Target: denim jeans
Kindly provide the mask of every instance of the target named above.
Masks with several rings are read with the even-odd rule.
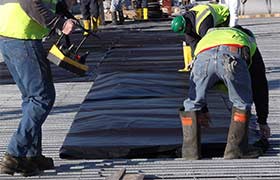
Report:
[[[17,129],[11,138],[7,151],[10,154],[17,157],[29,157],[41,155],[42,151],[42,131],[41,127],[52,107],[55,99],[55,91],[51,73],[50,64],[46,57],[41,40],[20,40],[0,37],[0,48],[5,62],[22,95],[22,117]]]
[[[242,110],[246,110],[250,111],[252,103],[252,97],[251,80],[246,61],[242,56],[241,52],[234,53],[229,50],[229,46],[218,46],[202,52],[198,55],[196,59],[190,76],[190,80],[189,97],[184,102],[185,111],[196,111],[201,110],[201,108],[207,105],[206,98],[206,94],[207,90],[213,86],[217,81],[221,80],[224,82],[228,89],[229,98],[233,105],[235,107]],[[234,57],[235,63],[229,59],[226,55],[230,55]]]

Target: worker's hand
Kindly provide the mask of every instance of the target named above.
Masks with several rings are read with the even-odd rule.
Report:
[[[271,133],[270,131],[270,127],[266,124],[266,125],[259,124],[260,131],[261,137],[266,139],[270,137]]]
[[[204,113],[200,112],[197,117],[198,119],[198,121],[202,127],[210,127],[211,122],[211,118],[209,112],[202,112]]]
[[[62,33],[66,34],[64,35],[69,35],[74,29],[76,22],[74,19],[67,19],[64,24],[62,29]]]

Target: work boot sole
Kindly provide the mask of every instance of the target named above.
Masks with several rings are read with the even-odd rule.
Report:
[[[12,176],[16,173],[21,173],[24,177],[33,176],[41,174],[41,171],[38,169],[34,170],[36,171],[29,172],[25,172],[21,170],[13,168],[8,167],[4,165],[1,162],[0,165],[0,173],[3,174],[7,174]]]
[[[21,176],[27,177],[32,176],[36,176],[42,174],[42,170],[41,172],[38,168],[36,171],[30,172],[26,172],[20,173],[23,175]]]

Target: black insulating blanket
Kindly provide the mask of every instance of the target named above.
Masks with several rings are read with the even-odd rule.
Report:
[[[82,104],[80,110],[76,116],[70,129],[60,150],[60,157],[70,159],[74,158],[91,159],[124,158],[145,158],[168,157],[180,157],[180,152],[182,140],[182,131],[178,111],[187,95],[188,91],[188,73],[179,73],[178,69],[183,68],[183,61],[181,53],[181,47],[161,45],[157,47],[145,47],[133,49],[126,48],[120,49],[113,49],[108,53],[99,66],[98,71],[98,75],[93,86]],[[208,104],[212,120],[211,128],[202,128],[202,138],[203,156],[210,152],[217,153],[217,149],[223,150],[226,142],[226,138],[230,120],[230,104],[226,96],[211,89],[208,94]],[[252,132],[251,135],[256,136]]]

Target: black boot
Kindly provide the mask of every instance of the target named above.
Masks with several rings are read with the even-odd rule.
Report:
[[[200,125],[197,120],[197,116],[195,111],[192,111],[188,112],[180,110],[180,112],[179,112],[182,125],[183,133],[182,155],[182,158],[184,158],[188,160],[196,160],[201,158],[200,130]]]
[[[44,170],[54,169],[55,168],[54,165],[53,159],[49,157],[46,157],[42,155],[38,156],[32,157],[27,157],[27,160],[32,163],[36,164],[39,169],[39,170],[43,171]]]
[[[124,18],[123,11],[121,10],[119,11],[118,12],[119,19],[119,23],[121,26],[124,22]]]
[[[114,11],[111,13],[112,19],[112,25],[117,25],[117,15],[116,11]]]
[[[259,148],[251,146],[248,145],[248,128],[250,116],[250,112],[244,111],[246,110],[241,110],[234,107],[233,107],[232,111],[232,115],[231,122],[228,134],[227,143],[224,154],[224,159],[237,159],[241,158],[243,159],[252,158],[256,158],[262,154],[262,150]]]

